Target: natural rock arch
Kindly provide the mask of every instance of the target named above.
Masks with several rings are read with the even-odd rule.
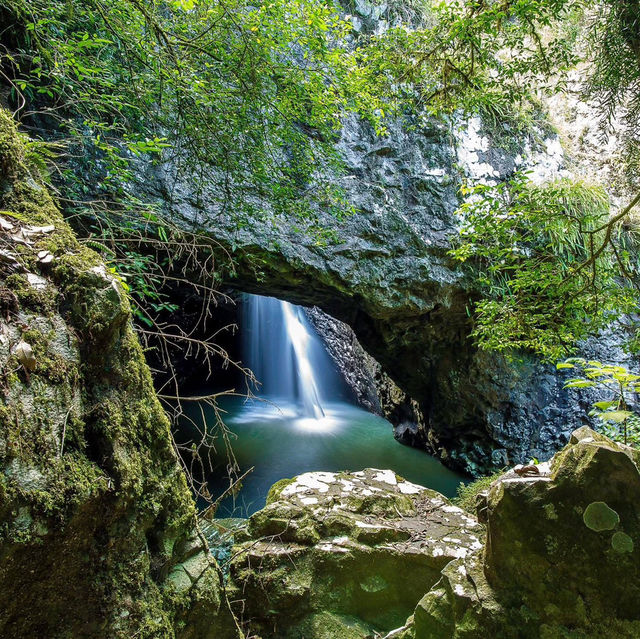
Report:
[[[419,120],[395,124],[385,138],[376,137],[368,125],[352,118],[345,123],[338,146],[346,169],[337,179],[357,212],[340,220],[320,209],[314,223],[331,236],[331,242],[318,242],[318,232],[302,221],[297,229],[269,215],[245,225],[216,204],[220,199],[215,190],[199,190],[171,164],[141,167],[139,182],[149,198],[190,229],[209,235],[235,259],[234,273],[227,272],[225,283],[237,290],[279,297],[300,304],[315,305],[351,326],[363,346],[406,393],[420,404],[428,448],[438,453],[448,464],[476,473],[534,456],[545,459],[566,442],[572,429],[582,424],[579,412],[569,410],[569,398],[556,371],[523,353],[516,363],[477,350],[471,341],[469,312],[474,294],[463,272],[457,270],[447,254],[456,225],[454,213],[459,204],[458,191],[464,172],[477,178],[483,171],[495,179],[505,178],[516,170],[516,159],[492,141],[477,120],[471,127],[453,129],[441,122]],[[560,160],[544,156],[542,171]]]

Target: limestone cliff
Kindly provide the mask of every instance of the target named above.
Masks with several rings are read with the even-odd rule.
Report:
[[[117,277],[107,271],[97,255],[78,243],[34,171],[30,171],[23,141],[8,113],[0,110],[0,584],[0,635],[7,639],[31,637],[63,638],[230,638],[238,636],[215,562],[195,529],[195,507],[172,447],[168,421],[154,394],[150,374],[132,327],[129,303]]]

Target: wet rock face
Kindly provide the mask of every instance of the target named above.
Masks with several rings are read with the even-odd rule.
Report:
[[[581,638],[615,637],[632,639],[640,635],[640,519],[637,508],[640,491],[640,453],[636,450],[616,444],[585,427],[573,433],[570,444],[536,472],[511,471],[493,484],[486,498],[486,551],[451,562],[443,571],[441,580],[417,605],[407,638],[416,639],[483,639],[488,636],[504,639],[512,638],[514,627],[522,639]]]
[[[243,600],[244,620],[251,630],[266,638],[277,637],[316,639],[351,637],[360,639],[401,626],[422,594],[437,581],[442,568],[453,559],[467,556],[480,548],[483,529],[475,520],[434,491],[409,483],[388,470],[367,469],[356,473],[307,473],[290,480],[279,481],[271,490],[266,508],[250,517],[246,540],[234,548],[236,555],[231,568],[231,580],[238,594],[231,597]]]
[[[393,382],[376,360],[363,349],[351,327],[325,313],[317,307],[307,308],[307,314],[314,327],[319,334],[344,381],[351,390],[357,403],[364,408],[389,420],[393,426],[395,437],[404,444],[422,448],[428,447],[428,442],[424,419],[418,403],[413,400]]]
[[[245,292],[281,297],[296,303],[318,307],[351,326],[365,350],[379,362],[384,372],[418,406],[393,418],[395,426],[418,416],[418,428],[402,428],[404,439],[438,454],[450,466],[478,474],[534,457],[546,459],[566,443],[572,430],[583,424],[555,369],[525,356],[515,362],[477,351],[471,342],[469,311],[475,295],[471,285],[446,254],[456,233],[455,211],[459,205],[459,188],[462,178],[502,180],[520,168],[532,168],[539,180],[565,175],[562,149],[557,136],[538,129],[527,139],[515,140],[506,123],[499,132],[486,130],[479,118],[453,124],[408,114],[404,120],[390,123],[388,136],[377,137],[369,125],[353,117],[345,119],[336,147],[343,161],[343,172],[328,179],[341,188],[356,213],[339,218],[319,206],[315,225],[283,218],[271,210],[270,204],[249,193],[265,216],[242,213],[211,185],[193,184],[191,173],[184,175],[172,164],[140,167],[138,196],[145,195],[190,229],[210,234],[222,248],[221,263],[232,252],[236,267],[225,283]],[[357,29],[376,32],[390,11],[362,2],[350,9]],[[361,388],[365,401],[372,402],[371,389]],[[510,150],[501,147],[509,140]]]
[[[356,402],[368,411],[380,415],[384,415],[379,396],[377,378],[381,373],[380,366],[360,345],[353,331],[349,326],[325,313],[317,307],[306,308],[306,314],[314,328],[321,338],[327,350],[343,380],[350,390]]]

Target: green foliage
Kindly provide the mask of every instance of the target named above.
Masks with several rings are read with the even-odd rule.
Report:
[[[533,184],[522,174],[505,183],[467,187],[463,190],[466,200],[458,211],[461,222],[459,240],[450,253],[457,261],[471,264],[482,299],[476,303],[474,336],[482,348],[503,351],[519,348],[534,350],[548,359],[560,359],[581,339],[635,306],[635,296],[626,283],[620,281],[618,257],[630,262],[630,253],[608,245],[602,250],[608,215],[608,201],[603,189],[580,182],[561,180],[540,185]]]
[[[623,226],[633,229],[630,219],[640,199],[637,195],[625,208],[610,217],[604,192],[587,185],[563,181],[537,188],[518,176],[506,185],[472,187],[462,193],[470,198],[461,208],[461,238],[451,255],[463,263],[473,258],[480,294],[485,298],[475,305],[475,337],[481,347],[498,350],[530,349],[551,360],[565,357],[579,340],[637,308],[638,261],[634,235],[623,231]],[[638,0],[603,0],[594,8],[579,0],[549,1],[533,2],[447,3],[465,28],[484,15],[503,38],[508,39],[510,29],[527,34],[520,46],[533,48],[538,54],[528,53],[515,44],[489,60],[462,54],[461,59],[465,74],[454,74],[457,79],[470,77],[470,70],[489,73],[488,84],[462,81],[473,105],[478,86],[492,99],[496,96],[507,97],[507,104],[515,103],[524,78],[547,90],[553,77],[563,83],[565,70],[577,60],[567,49],[571,42],[586,41],[591,69],[586,73],[587,93],[599,105],[604,138],[617,117],[627,126],[621,134],[628,167],[637,166],[640,128],[640,7]],[[513,12],[506,34],[500,34],[500,12]],[[483,34],[482,25],[475,24],[467,45],[475,52],[472,35]],[[537,56],[538,74],[528,68]],[[629,345],[637,350],[638,336]],[[538,21],[530,11],[538,8]],[[590,16],[586,27],[582,13]]]
[[[627,136],[636,144],[640,133],[640,0],[605,0],[597,4],[597,15],[590,26],[588,38],[594,63],[588,83],[587,95],[597,100],[600,106],[603,128],[607,130],[618,115],[627,127]]]
[[[573,63],[572,40],[563,33],[542,45],[540,32],[566,15],[575,2],[564,0],[513,0],[479,3],[474,0],[441,2],[428,11],[416,2],[407,17],[417,24],[400,23],[382,34],[354,36],[351,21],[340,16],[333,4],[308,0],[264,2],[200,0],[143,3],[138,0],[0,0],[25,30],[18,46],[1,57],[12,74],[13,99],[18,106],[46,104],[42,112],[59,120],[100,167],[101,187],[121,191],[131,155],[165,156],[170,148],[172,161],[220,197],[219,205],[243,209],[257,195],[264,196],[275,211],[308,211],[313,196],[331,185],[322,183],[323,169],[335,164],[334,137],[345,114],[352,111],[368,119],[381,133],[386,115],[409,106],[416,98],[432,112],[481,109],[494,114],[508,114],[529,92],[526,85],[543,86],[550,76]]]
[[[473,0],[449,0],[434,3],[433,8],[421,26],[401,25],[380,36],[373,38],[373,46],[366,50],[370,65],[378,70],[378,79],[389,79],[401,94],[419,93],[420,104],[433,113],[462,111],[482,112],[503,118],[509,117],[518,106],[531,97],[531,86],[542,90],[554,90],[562,79],[562,73],[578,60],[574,52],[575,34],[558,28],[552,33],[550,28],[569,15],[580,2],[576,0],[491,0],[484,2]]]
[[[476,500],[478,494],[489,489],[492,483],[502,476],[505,471],[499,471],[489,476],[480,478],[468,484],[460,483],[458,487],[456,497],[452,500],[454,504],[458,506],[466,511],[475,515],[476,513]]]
[[[589,71],[584,96],[599,105],[603,138],[614,131],[620,140],[619,154],[625,169],[624,180],[636,190],[639,185],[638,179],[640,164],[640,60],[640,2],[636,0],[605,0],[597,4],[596,12],[586,30],[590,58],[593,62]]]
[[[418,1],[386,9],[397,17],[385,32],[355,31],[350,18],[330,3],[301,0],[250,3],[246,0],[178,0],[146,3],[139,0],[0,0],[18,35],[1,56],[18,113],[31,109],[59,123],[71,140],[65,192],[72,212],[91,219],[85,226],[95,239],[108,244],[107,255],[142,303],[164,308],[158,293],[164,265],[119,239],[149,229],[154,240],[166,243],[165,222],[146,223],[147,210],[133,196],[132,162],[167,163],[170,172],[190,178],[198,204],[211,213],[231,216],[241,228],[257,218],[279,220],[312,230],[315,213],[321,208],[339,216],[352,209],[334,182],[340,163],[334,142],[346,114],[353,113],[368,120],[377,132],[385,131],[385,117],[414,108],[436,115],[481,111],[493,122],[506,118],[520,122],[536,117],[530,89],[552,91],[562,86],[565,71],[577,62],[575,18],[583,0],[451,0],[430,4]],[[476,305],[476,338],[483,347],[501,350],[527,347],[557,360],[577,340],[633,306],[634,296],[616,278],[616,269],[635,274],[629,247],[614,243],[604,193],[587,185],[563,182],[537,187],[518,177],[506,185],[470,188],[463,208],[462,240],[451,254],[462,263],[472,259],[480,267],[479,290],[487,298]],[[609,0],[602,23],[606,34],[615,29],[629,51],[635,47],[627,10]],[[114,202],[128,213],[112,232],[115,240],[105,237],[105,212],[113,213]],[[634,85],[631,71],[616,84],[624,92]],[[44,166],[43,154],[34,158]]]
[[[23,40],[15,50],[3,55],[3,61],[13,72],[13,97],[16,104],[43,105],[44,114],[58,118],[99,171],[101,189],[122,194],[132,156],[159,156],[171,149],[171,161],[182,171],[197,177],[199,184],[207,184],[220,200],[218,204],[242,209],[256,195],[263,197],[277,210],[303,212],[322,183],[318,184],[318,169],[334,160],[333,136],[345,111],[355,110],[380,128],[383,103],[373,89],[372,71],[360,62],[358,47],[351,51],[345,44],[351,28],[332,5],[305,0],[252,3],[242,0],[222,3],[212,0],[145,3],[138,0],[1,0],[0,5],[9,10],[24,27]]]
[[[406,17],[418,24],[401,24],[382,34],[354,37],[351,22],[340,16],[333,4],[308,0],[251,3],[246,0],[179,0],[167,3],[132,0],[0,0],[24,31],[17,47],[2,54],[3,64],[12,71],[13,100],[20,107],[46,104],[42,112],[57,119],[100,163],[102,187],[120,190],[132,155],[159,156],[170,147],[172,161],[215,189],[223,203],[246,204],[250,194],[264,195],[274,207],[299,211],[314,190],[324,164],[334,160],[333,136],[346,112],[357,112],[383,131],[385,116],[416,96],[434,112],[464,108],[503,112],[529,92],[523,87],[535,78],[539,87],[544,78],[573,62],[570,39],[559,36],[542,48],[539,31],[566,15],[569,0],[514,0],[480,3],[470,0],[438,3],[429,11],[417,2]]]
[[[571,358],[557,365],[557,369],[580,369],[583,376],[570,379],[565,383],[565,388],[582,389],[591,388],[606,393],[608,398],[593,403],[593,410],[589,413],[601,422],[603,433],[615,441],[640,447],[640,416],[630,409],[633,405],[633,395],[640,391],[640,375],[636,374],[621,366],[604,364],[593,360],[588,361],[582,358]]]

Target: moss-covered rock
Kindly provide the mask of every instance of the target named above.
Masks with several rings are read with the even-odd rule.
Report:
[[[194,532],[194,504],[172,448],[169,423],[154,394],[151,377],[132,327],[129,303],[117,279],[107,271],[96,254],[80,245],[56,208],[45,187],[24,163],[23,143],[9,114],[0,110],[0,205],[4,253],[0,265],[1,312],[0,317],[0,587],[0,635],[8,639],[29,637],[66,638],[180,637],[186,639],[238,637],[237,627],[228,607],[219,574],[204,542]]]
[[[640,498],[640,473],[638,469],[638,451],[616,444],[586,427],[573,433],[570,444],[548,464],[540,465],[537,475],[510,471],[492,484],[486,502],[487,535],[484,553],[474,554],[446,566],[438,583],[425,595],[416,608],[407,636],[413,639],[577,639],[634,639],[640,636],[640,555],[637,549],[640,527],[637,505]]]
[[[627,619],[640,619],[640,581],[631,577],[640,573],[640,552],[618,553],[612,544],[613,535],[619,531],[629,537],[630,544],[618,535],[615,546],[627,547],[640,539],[640,515],[636,506],[640,501],[640,476],[637,452],[609,441],[586,429],[574,435],[573,442],[553,459],[549,476],[508,478],[493,485],[488,498],[488,525],[486,573],[491,584],[509,596],[513,603],[526,606],[543,621],[571,626],[584,623],[587,615],[593,619],[611,616]]]
[[[407,482],[391,471],[368,469],[357,473],[310,473],[279,482],[270,490],[267,507],[251,516],[245,541],[234,548],[235,557],[231,566],[232,581],[237,593],[234,599],[242,600],[242,616],[252,631],[263,637],[295,639],[364,638],[402,625],[422,595],[439,579],[441,569],[453,558],[465,556],[479,549],[482,528],[475,520],[434,491]]]

